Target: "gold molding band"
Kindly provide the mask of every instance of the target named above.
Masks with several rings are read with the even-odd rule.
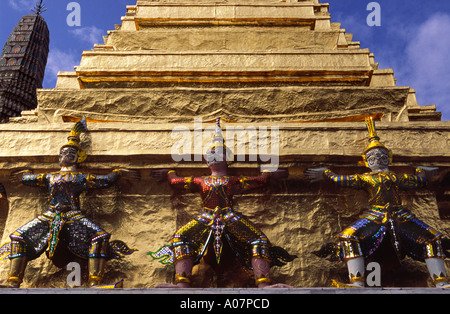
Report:
[[[259,284],[266,283],[270,284],[271,282],[271,278],[270,280],[268,273],[264,278],[262,274],[260,278],[256,277],[255,279],[255,283],[257,287]]]
[[[175,278],[175,284],[180,283],[189,283],[190,285],[191,281],[190,278],[187,277],[185,273],[180,274],[176,273]]]

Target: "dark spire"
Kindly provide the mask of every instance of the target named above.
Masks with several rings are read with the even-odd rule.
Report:
[[[39,0],[41,1],[38,3],[36,3],[36,5],[34,9],[31,9],[31,11],[38,15],[39,15],[47,10],[45,7],[45,4],[43,4],[43,0]]]
[[[12,31],[4,47],[0,57],[0,123],[8,122],[10,117],[15,117],[20,116],[21,112],[25,110],[31,110],[37,107],[37,89],[42,87],[44,75],[49,49],[49,31],[46,23],[44,19],[40,14],[45,11],[42,0],[36,4],[34,13],[22,17]]]

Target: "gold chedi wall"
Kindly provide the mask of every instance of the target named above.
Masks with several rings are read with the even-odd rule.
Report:
[[[369,49],[362,49],[338,23],[331,23],[327,5],[314,0],[302,1],[140,1],[127,7],[121,23],[104,37],[104,43],[84,52],[79,66],[72,72],[59,72],[56,88],[38,90],[38,108],[0,126],[0,180],[8,192],[8,203],[2,204],[0,210],[0,229],[3,244],[9,240],[9,234],[45,210],[47,198],[46,190],[13,184],[9,180],[11,173],[28,168],[37,173],[58,170],[57,155],[74,122],[83,116],[87,119],[89,132],[82,135],[82,144],[89,156],[80,171],[103,174],[115,168],[136,169],[142,174],[139,182],[122,180],[111,189],[86,192],[81,199],[86,215],[112,234],[112,240],[119,238],[138,251],[123,259],[110,261],[106,267],[105,282],[110,283],[123,279],[126,288],[148,288],[173,280],[173,267],[163,265],[146,254],[169,243],[172,234],[200,209],[200,198],[197,194],[176,195],[167,184],[155,181],[150,176],[152,169],[172,168],[181,176],[208,175],[208,168],[196,156],[195,132],[213,127],[215,117],[221,117],[224,134],[239,127],[248,132],[242,145],[247,149],[244,160],[235,162],[230,168],[231,175],[257,175],[264,160],[261,154],[254,162],[249,152],[250,142],[268,140],[270,149],[274,147],[279,167],[289,169],[288,180],[273,184],[266,190],[235,197],[235,207],[257,225],[276,244],[299,257],[282,268],[273,268],[272,280],[298,287],[329,287],[332,279],[347,281],[346,264],[329,262],[310,254],[326,242],[335,241],[335,235],[355,219],[368,204],[364,192],[336,188],[325,182],[312,184],[303,176],[307,167],[326,166],[341,174],[360,173],[368,170],[358,164],[367,139],[364,116],[370,114],[376,118],[378,132],[383,143],[395,153],[391,170],[410,173],[419,165],[440,167],[440,176],[425,190],[404,192],[404,204],[421,219],[448,236],[450,231],[449,213],[450,123],[441,120],[435,106],[418,106],[413,88],[395,85],[392,69],[380,69]],[[233,259],[226,259],[220,270],[203,262],[194,268],[193,287],[254,287],[253,274]],[[44,255],[28,264],[23,287],[65,287],[69,270],[56,268]],[[425,265],[407,258],[398,272],[383,271],[382,284],[388,286],[432,286]],[[191,160],[174,161],[173,150],[181,137],[189,139]],[[6,280],[10,262],[0,262],[0,276]],[[87,266],[82,262],[83,285],[87,282]],[[204,132],[203,147],[207,146],[209,133]],[[252,126],[256,131],[253,138],[247,135]]]

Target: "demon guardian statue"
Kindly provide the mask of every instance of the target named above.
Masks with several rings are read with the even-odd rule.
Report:
[[[449,287],[444,262],[445,256],[440,233],[418,219],[407,209],[403,207],[399,191],[417,189],[425,187],[429,178],[436,172],[437,168],[425,167],[417,167],[415,175],[399,174],[389,171],[389,165],[392,159],[392,152],[383,145],[377,135],[373,118],[366,118],[369,135],[369,144],[362,154],[364,163],[372,171],[368,173],[351,175],[338,175],[326,168],[308,169],[305,174],[312,182],[326,180],[340,187],[348,188],[361,189],[367,192],[369,196],[369,209],[363,212],[359,219],[338,234],[339,244],[329,243],[325,245],[315,254],[321,257],[331,256],[329,260],[341,260],[347,262],[350,284],[333,281],[333,286],[340,287],[365,287],[365,260],[370,256],[384,243],[390,243],[395,251],[396,259],[401,260],[407,255],[416,260],[425,261],[431,277],[436,287]]]
[[[111,235],[83,214],[80,207],[79,197],[82,192],[91,189],[108,188],[118,181],[121,176],[138,177],[133,172],[125,170],[114,170],[106,175],[85,174],[77,170],[77,165],[85,160],[87,155],[80,146],[80,133],[87,131],[84,117],[80,122],[77,122],[70,132],[67,143],[60,148],[59,160],[60,170],[55,172],[38,174],[34,174],[29,171],[20,172],[16,174],[16,180],[20,180],[25,185],[35,187],[42,187],[48,189],[49,197],[47,210],[37,217],[18,229],[10,235],[10,247],[9,258],[11,263],[8,281],[8,285],[12,287],[19,287],[23,280],[24,274],[28,261],[35,259],[45,252],[48,258],[58,267],[63,267],[75,256],[88,260],[89,278],[89,286],[98,286],[102,281],[106,261],[124,254],[131,254],[134,250],[129,248],[121,241],[109,241]]]
[[[153,170],[153,177],[160,179],[167,178],[171,186],[175,189],[193,193],[199,193],[202,201],[202,212],[198,214],[187,224],[176,231],[171,241],[170,250],[164,249],[172,256],[175,267],[175,286],[180,287],[190,287],[192,270],[193,266],[198,263],[205,253],[208,247],[213,250],[216,263],[220,266],[224,243],[230,246],[235,255],[245,267],[253,270],[255,277],[256,286],[261,288],[272,286],[269,273],[271,265],[282,266],[286,262],[292,261],[295,257],[290,255],[282,248],[272,246],[266,235],[243,215],[234,211],[232,199],[234,195],[243,193],[266,186],[270,179],[278,179],[285,178],[288,174],[286,170],[278,170],[274,172],[264,172],[258,177],[245,177],[229,176],[227,172],[228,166],[233,160],[233,155],[230,149],[225,146],[220,126],[220,118],[217,118],[215,136],[210,147],[206,153],[207,165],[211,171],[211,175],[203,177],[178,177],[174,170]]]

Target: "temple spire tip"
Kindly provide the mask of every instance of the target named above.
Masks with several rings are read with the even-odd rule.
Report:
[[[41,0],[35,5],[34,9],[31,9],[31,11],[38,15],[39,15],[47,10],[45,7],[45,4],[43,4],[43,0]]]

